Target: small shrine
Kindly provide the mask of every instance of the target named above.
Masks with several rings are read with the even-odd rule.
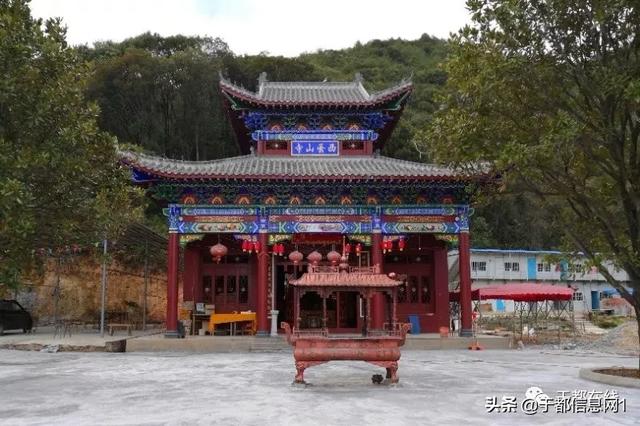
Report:
[[[397,308],[398,288],[404,282],[381,273],[378,265],[371,267],[352,267],[348,265],[347,258],[343,256],[340,266],[312,266],[299,278],[288,282],[294,288],[295,314],[295,325],[292,329],[286,321],[281,324],[286,333],[288,343],[293,346],[296,369],[295,383],[304,383],[304,372],[306,368],[331,361],[341,360],[364,361],[386,369],[386,377],[392,384],[399,381],[397,373],[400,356],[400,348],[404,343],[411,324],[397,322]],[[331,335],[328,326],[327,301],[335,298],[338,293],[345,291],[353,292],[359,295],[359,300],[364,306],[363,310],[365,318],[361,336]],[[301,329],[300,298],[309,293],[315,293],[322,298],[322,324],[321,328]],[[381,329],[371,329],[371,305],[374,295],[382,295],[385,299],[387,318]]]

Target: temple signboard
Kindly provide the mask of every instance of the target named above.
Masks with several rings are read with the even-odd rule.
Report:
[[[315,140],[309,141],[293,140],[291,144],[291,156],[338,156],[339,152],[337,140]]]

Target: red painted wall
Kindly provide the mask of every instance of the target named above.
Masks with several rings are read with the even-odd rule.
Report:
[[[398,274],[404,274],[409,277],[416,276],[421,286],[423,276],[431,283],[431,299],[429,303],[412,303],[408,302],[398,303],[397,312],[399,321],[408,321],[408,315],[419,315],[421,333],[437,333],[440,327],[449,327],[448,276],[447,254],[445,246],[423,249],[423,253],[427,253],[431,261],[427,263],[401,264],[385,263],[384,269],[385,273],[394,272]],[[407,294],[411,290],[408,283],[406,288]]]
[[[404,253],[400,253],[396,250],[392,255],[399,254],[410,257],[420,254],[429,261],[421,263],[410,263],[396,264],[383,261],[383,269],[385,273],[393,272],[410,276],[427,277],[430,281],[433,290],[430,303],[399,303],[397,312],[399,321],[408,321],[408,315],[418,314],[420,320],[421,332],[437,333],[442,326],[449,327],[448,277],[447,254],[445,245],[435,241],[425,241],[419,252],[416,247],[408,246]],[[184,287],[184,300],[211,303],[205,297],[203,290],[203,276],[212,276],[212,291],[215,291],[215,275],[225,275],[241,269],[249,275],[249,287],[250,291],[248,303],[240,306],[216,307],[217,312],[229,312],[233,310],[249,309],[257,313],[258,280],[257,255],[250,255],[248,263],[236,264],[231,263],[227,264],[203,263],[202,259],[206,255],[207,245],[196,244],[187,246],[185,252],[183,277]],[[384,322],[387,322],[388,308],[386,302],[383,309]]]

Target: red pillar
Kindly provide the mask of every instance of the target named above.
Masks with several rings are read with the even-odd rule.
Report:
[[[433,253],[433,274],[434,288],[435,298],[433,301],[434,305],[435,321],[434,327],[427,331],[432,332],[438,332],[440,327],[450,327],[449,303],[448,280],[448,263],[446,246],[434,248]]]
[[[183,300],[188,301],[201,302],[202,286],[200,280],[199,265],[200,267],[200,252],[199,247],[192,245],[186,245],[184,252],[183,288]]]
[[[383,293],[379,292],[375,292],[370,300],[366,301],[372,305],[370,310],[371,314],[371,324],[374,329],[382,329],[383,325],[386,320],[385,309],[385,298]],[[383,271],[383,256],[381,244],[382,242],[382,235],[379,231],[372,234],[371,259],[373,265],[379,265],[381,274]]]
[[[459,282],[460,294],[460,305],[461,323],[460,336],[472,336],[471,297],[471,282],[470,259],[470,240],[468,232],[463,232],[459,234],[459,272],[460,278]]]
[[[268,268],[269,256],[267,243],[268,243],[268,233],[258,233],[258,240],[260,243],[260,251],[257,256],[257,309],[257,335],[268,336],[269,334],[269,326],[267,313],[268,293]]]
[[[167,271],[167,300],[166,323],[166,328],[165,337],[179,337],[177,330],[178,310],[178,273],[179,251],[179,234],[171,231],[168,238]]]

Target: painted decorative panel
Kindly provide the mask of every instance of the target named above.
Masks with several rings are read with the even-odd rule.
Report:
[[[223,233],[246,234],[255,234],[262,230],[274,234],[328,233],[341,234],[369,234],[375,230],[379,230],[384,234],[393,235],[415,233],[456,234],[469,230],[469,209],[466,205],[414,207],[410,206],[228,206],[209,206],[171,205],[164,211],[168,218],[170,231],[185,234]]]

